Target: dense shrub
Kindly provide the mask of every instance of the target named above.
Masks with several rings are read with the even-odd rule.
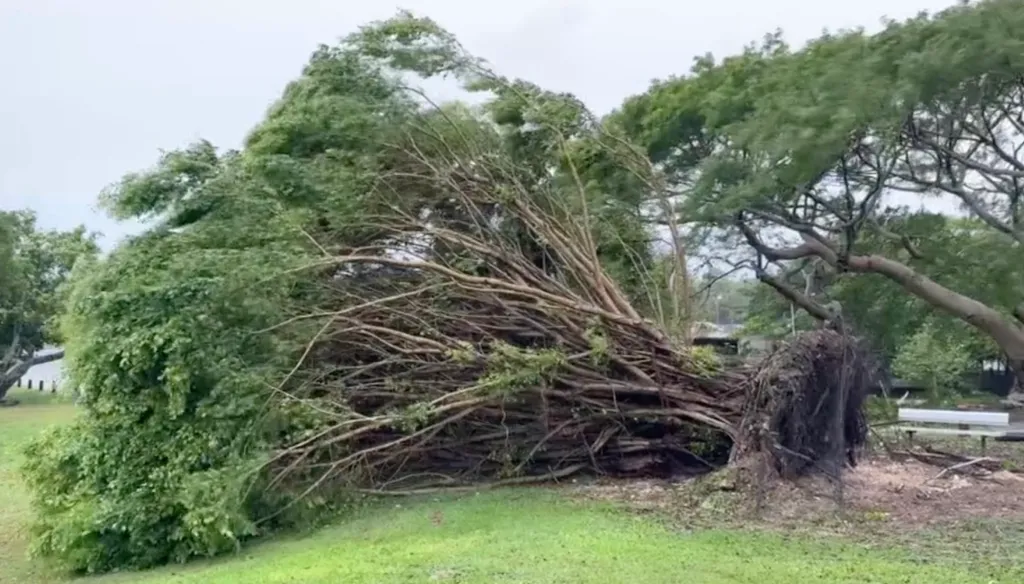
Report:
[[[75,273],[64,325],[70,380],[82,393],[82,413],[73,425],[50,433],[30,447],[26,475],[34,491],[37,510],[35,551],[73,571],[92,572],[153,565],[234,550],[243,539],[303,516],[299,509],[276,513],[288,498],[283,486],[268,491],[260,471],[271,450],[320,422],[316,408],[282,407],[278,386],[312,335],[304,322],[273,329],[305,307],[316,306],[320,290],[315,271],[298,269],[324,253],[310,240],[335,215],[353,216],[373,209],[369,196],[378,145],[396,116],[412,108],[391,78],[342,47],[318,49],[304,71],[251,134],[243,151],[220,153],[206,141],[164,155],[153,169],[127,175],[100,198],[115,217],[148,220],[155,225],[145,234],[120,246],[108,257]],[[255,523],[270,514],[274,522]]]
[[[275,419],[265,408],[288,351],[283,338],[254,332],[279,321],[290,290],[287,279],[276,275],[302,256],[277,242],[275,247],[240,249],[206,247],[195,238],[149,235],[128,245],[78,276],[65,321],[70,376],[82,394],[83,413],[73,425],[51,432],[30,448],[26,474],[35,492],[39,514],[36,549],[74,570],[92,572],[128,566],[142,567],[235,549],[241,539],[257,533],[249,507],[260,503],[246,494],[252,477],[280,429],[293,423]]]

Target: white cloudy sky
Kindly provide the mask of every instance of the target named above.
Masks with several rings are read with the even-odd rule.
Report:
[[[152,165],[161,149],[172,149],[203,136],[221,147],[236,147],[288,81],[296,76],[317,43],[330,43],[368,21],[389,17],[401,7],[433,18],[456,34],[472,52],[488,59],[505,75],[527,78],[549,88],[574,92],[598,112],[607,112],[629,95],[643,91],[652,79],[687,71],[693,57],[710,51],[720,57],[780,26],[796,44],[829,29],[859,26],[878,28],[881,17],[903,18],[952,5],[952,0],[861,0],[857,2],[831,2],[823,0],[676,0],[519,0],[515,1],[407,0],[403,3],[332,0],[0,0],[0,209],[33,208],[45,226],[66,228],[82,223],[105,233],[108,246],[133,228],[113,223],[95,210],[95,194],[126,172]]]

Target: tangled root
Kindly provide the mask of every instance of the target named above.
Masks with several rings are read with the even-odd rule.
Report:
[[[791,478],[815,472],[837,475],[845,465],[855,465],[860,451],[866,443],[868,430],[864,410],[864,403],[880,373],[877,364],[865,347],[852,337],[834,330],[818,330],[801,335],[769,355],[751,375],[749,391],[732,456],[734,464],[752,464],[744,459],[761,454],[755,466],[767,465],[766,470],[783,478]]]

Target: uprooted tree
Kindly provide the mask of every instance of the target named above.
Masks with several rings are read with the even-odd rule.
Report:
[[[116,249],[106,261],[76,274],[64,327],[72,376],[82,393],[83,417],[34,444],[27,468],[38,511],[36,550],[82,572],[144,566],[231,550],[244,538],[318,515],[354,492],[401,493],[543,481],[582,472],[623,475],[704,472],[734,461],[791,477],[816,470],[835,474],[866,439],[861,407],[873,370],[851,338],[827,329],[805,337],[755,370],[732,370],[686,342],[687,303],[651,287],[661,280],[687,296],[685,251],[676,239],[669,271],[656,266],[647,225],[650,212],[674,224],[674,209],[659,170],[612,125],[601,124],[574,98],[494,75],[433,23],[406,15],[363,30],[336,47],[320,49],[239,152],[219,153],[207,142],[168,154],[150,171],[128,176],[103,196],[114,215],[156,218],[156,228]],[[409,73],[454,75],[471,90],[490,92],[486,106],[436,105],[399,81]]]
[[[75,262],[95,255],[97,248],[92,238],[81,228],[66,232],[38,230],[34,215],[28,212],[12,212],[0,211],[0,404],[4,403],[8,392],[32,367],[63,358],[63,351],[58,350],[41,353],[46,343],[58,340],[54,321],[60,310],[62,298],[62,286]]]
[[[1015,1],[989,0],[890,25],[874,37],[858,32],[824,36],[794,53],[776,35],[742,55],[717,63],[703,59],[690,77],[656,84],[649,93],[633,99],[617,114],[690,196],[684,210],[746,243],[754,258],[748,262],[760,279],[819,320],[833,321],[843,316],[817,300],[821,280],[877,276],[892,281],[896,289],[969,324],[998,347],[1017,376],[1016,399],[1024,398],[1024,243],[1024,166],[1019,155],[1024,144],[1024,90],[1019,50],[1024,12]],[[929,237],[966,230],[1000,254],[971,252],[975,245],[945,257],[927,254]],[[966,218],[927,229],[928,217],[914,218],[915,197],[925,204],[959,208]],[[1001,282],[1003,290],[989,295],[964,282],[965,269],[977,277]],[[799,288],[788,283],[786,274],[800,270],[820,276]],[[961,269],[948,269],[953,257]]]

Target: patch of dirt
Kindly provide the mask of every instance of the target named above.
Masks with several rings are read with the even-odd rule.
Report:
[[[886,520],[897,527],[910,529],[966,520],[987,519],[1024,519],[1024,477],[1004,471],[974,476],[968,474],[952,473],[936,478],[943,469],[917,461],[901,461],[877,458],[862,462],[858,467],[846,473],[843,488],[843,509],[850,515],[876,521]],[[795,485],[777,485],[766,499],[764,520],[796,521],[809,517],[821,517],[836,510],[835,488],[821,477],[802,481]]]
[[[979,519],[1024,520],[1024,477],[1004,470],[975,476],[953,472],[936,479],[942,469],[915,460],[899,461],[883,458],[875,458],[863,461],[845,474],[843,489],[843,522],[884,522],[893,528],[911,530],[940,524]],[[699,522],[702,517],[718,523],[742,522],[749,527],[753,523],[781,527],[820,522],[837,517],[836,491],[832,483],[820,477],[789,483],[780,483],[760,495],[737,491],[730,477],[714,475],[695,480],[680,482],[650,480],[610,480],[602,479],[574,484],[569,489],[579,497],[622,503],[632,509],[643,511],[665,511],[681,519]]]
[[[1024,499],[1021,495],[1024,484],[1024,478],[1005,471],[990,473],[981,478],[949,472],[941,478],[935,478],[941,471],[930,465],[915,461],[871,460],[860,466],[848,475],[849,501],[854,508],[888,513],[899,522],[918,526],[975,518],[1024,519]]]

